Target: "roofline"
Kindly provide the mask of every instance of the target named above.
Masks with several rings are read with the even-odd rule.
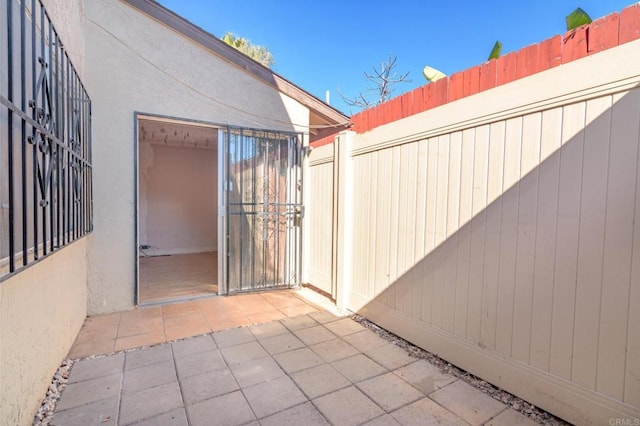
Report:
[[[202,46],[228,62],[240,68],[244,71],[254,76],[311,109],[328,120],[338,124],[347,122],[349,117],[283,77],[222,41],[212,34],[199,27],[153,0],[121,0]]]

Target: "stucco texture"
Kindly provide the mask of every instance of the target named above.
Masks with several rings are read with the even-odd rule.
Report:
[[[54,373],[68,352],[86,317],[86,260],[87,238],[74,243],[0,284],[0,425],[30,425]]]
[[[84,7],[83,0],[41,0],[57,32],[70,59],[81,78],[84,78],[84,53],[85,47],[83,29],[84,16],[83,11]]]
[[[85,84],[92,100],[95,231],[90,241],[88,312],[93,314],[125,310],[134,307],[135,282],[136,170],[135,112],[217,123],[281,130],[304,130],[308,124],[309,113],[307,108],[169,28],[120,1],[110,0],[85,3]],[[296,129],[291,123],[300,124]]]

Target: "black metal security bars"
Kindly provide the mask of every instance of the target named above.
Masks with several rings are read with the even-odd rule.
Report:
[[[237,128],[228,128],[225,140],[227,223],[227,280],[229,293],[295,286],[300,284],[302,192],[302,136],[294,133]]]
[[[0,279],[5,278],[92,231],[91,105],[89,97],[47,13],[40,0],[0,0],[0,270]]]

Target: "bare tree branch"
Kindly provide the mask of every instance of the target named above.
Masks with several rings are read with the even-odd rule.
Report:
[[[411,82],[408,78],[409,72],[401,74],[395,70],[397,57],[389,55],[387,60],[381,62],[379,70],[373,66],[373,73],[364,72],[365,79],[372,83],[373,86],[368,87],[353,98],[346,97],[338,88],[338,92],[343,100],[347,105],[365,109],[385,102],[390,99],[395,91],[395,86],[400,83]]]

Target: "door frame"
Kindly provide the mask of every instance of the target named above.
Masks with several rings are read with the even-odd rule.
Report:
[[[139,154],[139,121],[146,119],[190,125],[198,125],[202,127],[209,127],[213,129],[218,129],[220,138],[220,132],[228,125],[200,120],[135,111],[134,113],[134,206],[134,306],[151,306],[159,303],[140,303],[140,286],[139,280],[140,276],[139,253],[139,246],[140,242],[139,231],[139,205],[140,207],[139,180],[140,161]],[[226,294],[226,284],[223,286],[222,263],[222,252],[220,242],[223,229],[220,228],[222,207],[219,203],[218,208],[218,247],[217,251],[218,271],[218,295]],[[223,144],[219,138],[217,150],[218,184],[216,189],[218,202],[220,203],[222,190],[220,176],[220,163],[222,155]],[[225,293],[220,291],[225,286]]]

